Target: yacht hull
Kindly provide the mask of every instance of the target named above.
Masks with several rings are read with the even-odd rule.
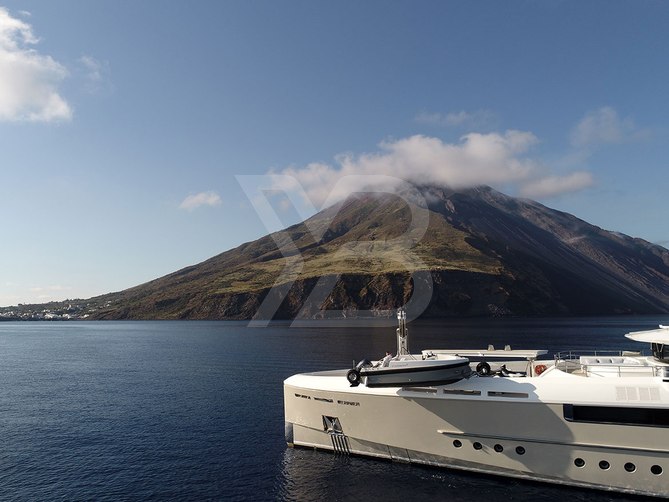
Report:
[[[385,388],[347,387],[343,373],[330,372],[321,374],[297,375],[284,382],[284,397],[287,441],[291,445],[329,450],[338,453],[359,455],[547,482],[654,496],[669,497],[669,487],[665,479],[669,472],[669,427],[573,422],[564,407],[582,403],[577,392],[570,399],[556,399],[557,389],[569,388],[570,381],[560,381],[558,386],[549,378],[514,379],[497,377],[475,378],[437,387]],[[602,382],[595,382],[588,392],[603,393]],[[635,386],[634,379],[626,379],[626,386]],[[666,385],[661,379],[653,383],[659,387]]]

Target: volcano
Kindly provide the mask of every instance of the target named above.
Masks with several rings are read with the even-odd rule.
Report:
[[[520,316],[656,314],[669,312],[669,250],[646,241],[602,229],[565,212],[558,211],[531,200],[512,197],[485,186],[461,190],[421,187],[419,200],[394,194],[358,193],[302,222],[218,255],[203,262],[133,288],[93,299],[102,307],[91,317],[99,319],[267,319],[320,318],[328,312],[336,317],[355,317],[359,315],[384,315],[420,296],[420,315],[427,317],[516,315]]]

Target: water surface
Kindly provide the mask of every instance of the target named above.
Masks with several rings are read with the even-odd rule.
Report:
[[[289,323],[275,323],[266,328],[250,328],[240,322],[0,322],[0,500],[357,500],[368,497],[395,499],[433,498],[453,500],[526,500],[539,496],[568,497],[574,500],[626,500],[630,497],[367,459],[340,457],[321,452],[286,448],[284,440],[282,380],[297,372],[348,367],[354,359],[379,356],[395,347],[394,329],[385,327],[290,327]],[[647,329],[669,321],[667,317],[632,318],[457,320],[410,323],[411,348],[484,348],[493,343],[498,347],[561,349],[639,349],[639,345],[622,337],[627,331]]]

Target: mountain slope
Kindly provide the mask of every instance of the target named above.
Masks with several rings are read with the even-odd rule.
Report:
[[[603,230],[571,215],[551,209],[533,201],[509,197],[488,187],[456,191],[426,187],[421,190],[427,201],[427,211],[394,195],[359,195],[323,211],[304,222],[216,256],[204,262],[128,290],[98,298],[108,305],[93,316],[102,319],[220,319],[317,317],[323,309],[342,311],[337,315],[354,315],[363,309],[381,313],[402,305],[411,298],[413,290],[412,272],[429,270],[433,291],[424,316],[521,314],[525,315],[562,315],[669,312],[669,251],[645,241]],[[320,279],[332,282],[321,298],[310,295]],[[425,227],[411,223],[413,215],[429,215]]]
[[[534,284],[547,292],[554,304],[546,307],[546,313],[560,313],[560,304],[569,313],[576,314],[666,312],[669,304],[669,251],[646,241],[603,230],[569,214],[550,209],[533,201],[512,198],[486,187],[460,193],[444,194],[441,190],[430,208],[442,215],[456,227],[468,233],[474,246],[501,257],[505,272],[518,282],[527,286]],[[524,308],[511,298],[514,312]],[[532,303],[532,298],[525,298],[525,302]]]

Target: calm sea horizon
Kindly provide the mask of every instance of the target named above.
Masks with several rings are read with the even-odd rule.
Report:
[[[367,327],[317,326],[291,327],[290,322],[274,322],[264,328],[248,327],[246,322],[210,321],[80,321],[72,322],[0,322],[0,431],[3,443],[0,453],[0,500],[351,500],[369,497],[464,500],[526,500],[536,497],[568,497],[575,501],[637,500],[628,496],[491,477],[285,447],[284,436],[282,381],[294,373],[348,367],[354,359],[375,358],[396,347],[394,329],[374,324]],[[623,337],[628,332],[669,324],[669,316],[532,319],[467,319],[421,320],[409,324],[411,348],[484,348],[491,344],[521,349],[574,350],[637,350],[645,347]]]

